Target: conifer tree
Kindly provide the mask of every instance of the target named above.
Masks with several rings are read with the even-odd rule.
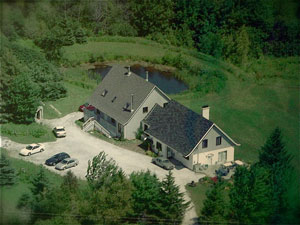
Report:
[[[225,187],[223,182],[220,181],[212,187],[213,188],[206,192],[206,199],[205,199],[203,208],[201,211],[202,216],[200,217],[200,222],[202,221],[201,220],[206,221],[210,221],[213,223],[222,223],[226,221],[225,216],[226,218],[227,210],[226,212],[227,206],[224,197],[224,187]]]
[[[259,165],[269,170],[270,177],[269,178],[271,184],[272,194],[272,201],[273,209],[271,221],[273,223],[281,223],[285,221],[282,217],[287,211],[289,206],[287,200],[286,196],[290,180],[289,179],[292,173],[291,161],[292,157],[287,151],[284,143],[282,140],[282,134],[281,130],[277,127],[271,134],[265,144],[261,149],[259,156]]]
[[[8,185],[13,185],[15,182],[15,173],[14,169],[10,167],[10,165],[9,161],[8,161],[3,153],[1,153],[0,158],[0,187]]]
[[[186,202],[184,198],[184,193],[180,192],[180,190],[179,186],[175,184],[175,179],[173,176],[171,171],[169,171],[165,178],[162,182],[162,187],[161,198],[162,206],[163,218],[167,219],[171,221],[175,224],[180,224],[183,218],[186,211],[190,204],[190,202]]]

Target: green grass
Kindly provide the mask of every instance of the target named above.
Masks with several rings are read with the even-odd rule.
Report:
[[[55,118],[62,117],[70,113],[78,111],[80,105],[84,104],[88,99],[94,90],[92,89],[83,88],[76,85],[65,82],[64,83],[65,87],[66,87],[68,92],[67,97],[59,99],[55,101],[50,101],[45,103],[44,110],[44,118],[47,119],[51,119]],[[50,107],[50,103],[51,104],[63,114],[59,114]]]
[[[8,123],[6,124],[2,124],[1,127],[1,135],[8,137],[11,140],[16,142],[21,143],[27,144],[35,142],[46,142],[55,141],[56,139],[51,129],[47,126],[35,123],[29,124],[30,125],[18,124]]]
[[[204,183],[202,184],[196,183],[198,184],[194,187],[191,187],[188,185],[185,186],[188,193],[188,194],[192,200],[193,204],[194,202],[196,212],[199,217],[201,215],[201,211],[203,207],[203,203],[206,198],[206,192],[210,189],[212,184],[208,183]]]

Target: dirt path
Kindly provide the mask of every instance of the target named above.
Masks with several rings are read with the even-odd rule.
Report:
[[[65,126],[67,133],[67,137],[58,139],[54,142],[50,142],[44,143],[45,147],[45,151],[42,153],[36,154],[29,157],[22,157],[18,155],[20,149],[25,146],[25,144],[21,144],[10,141],[5,137],[1,138],[1,146],[2,146],[9,150],[9,154],[13,157],[20,158],[24,160],[43,165],[46,159],[59,152],[67,152],[70,156],[78,159],[80,164],[76,167],[71,169],[75,175],[85,180],[86,169],[87,170],[88,161],[98,154],[103,150],[110,157],[114,159],[127,175],[135,171],[144,171],[149,170],[157,175],[159,179],[163,179],[169,172],[151,163],[151,157],[128,150],[104,141],[82,131],[74,122],[75,120],[79,119],[84,115],[80,112],[74,112],[62,118],[50,120],[43,120],[43,123],[51,127],[52,128],[56,126]],[[181,191],[185,193],[185,198],[187,201],[191,200],[187,194],[185,189],[185,185],[193,180],[196,181],[205,175],[195,173],[186,168],[176,169],[172,170],[176,184],[180,186]],[[197,217],[194,206],[192,203],[184,218],[183,224],[195,224]],[[58,171],[51,167],[46,167],[54,172],[58,173],[62,175],[66,173],[65,171]]]

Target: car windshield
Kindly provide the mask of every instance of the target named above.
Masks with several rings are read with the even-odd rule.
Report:
[[[61,129],[55,129],[58,131],[65,131],[64,128],[59,128]]]
[[[163,160],[163,163],[169,163],[169,161],[167,160]]]
[[[29,145],[25,148],[28,150],[32,150],[33,148],[33,146]]]
[[[68,160],[63,160],[62,162],[63,164],[67,164],[68,162]]]

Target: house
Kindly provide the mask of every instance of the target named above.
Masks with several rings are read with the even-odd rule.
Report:
[[[240,145],[233,140],[220,128],[216,124],[209,120],[209,106],[202,107],[202,116],[196,113],[177,102],[171,99],[168,103],[163,106],[156,104],[142,122],[143,129],[147,139],[151,140],[153,150],[166,158],[173,158],[181,162],[186,167],[193,170],[202,165],[212,165],[219,164],[234,160],[234,147]]]
[[[137,131],[146,115],[151,111],[155,104],[163,107],[164,104],[170,101],[170,98],[157,87],[153,84],[142,78],[130,71],[130,67],[126,68],[119,65],[115,65],[111,69],[89,99],[89,104],[93,106],[89,109],[84,109],[84,119],[87,123],[83,126],[87,128],[92,127],[101,131],[111,137],[123,137],[126,139],[135,139]]]

